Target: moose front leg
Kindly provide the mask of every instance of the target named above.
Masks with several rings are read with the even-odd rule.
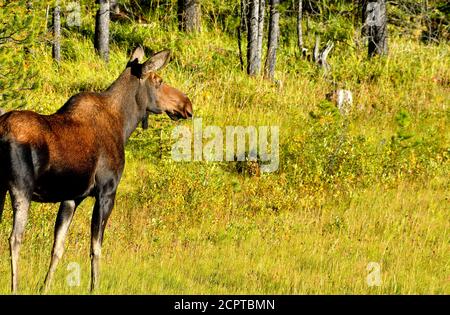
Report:
[[[44,293],[48,290],[52,281],[54,273],[57,267],[59,260],[61,259],[64,252],[64,245],[66,236],[74,215],[74,213],[81,200],[75,201],[65,201],[61,203],[58,213],[55,225],[54,236],[54,242],[52,252],[52,256],[51,261],[47,275],[45,279],[44,286],[42,289]]]
[[[115,190],[113,193],[103,194],[102,193],[97,196],[94,208],[91,225],[91,291],[97,289],[99,281],[100,265],[100,260],[103,238],[105,227],[114,205],[115,197]]]

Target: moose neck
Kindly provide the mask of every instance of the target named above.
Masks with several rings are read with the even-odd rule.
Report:
[[[105,92],[108,98],[110,98],[114,113],[117,113],[121,124],[124,143],[128,140],[131,135],[138,125],[143,120],[145,113],[145,107],[139,106],[137,99],[140,86],[139,78],[133,75],[129,66],[110,87]]]

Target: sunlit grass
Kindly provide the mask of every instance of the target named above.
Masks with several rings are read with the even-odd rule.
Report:
[[[193,101],[196,117],[203,117],[203,125],[280,125],[280,171],[255,178],[239,174],[231,164],[198,162],[176,163],[170,160],[170,129],[178,123],[190,126],[191,122],[172,122],[166,117],[151,117],[151,130],[135,132],[127,147],[127,165],[118,193],[117,202],[106,231],[99,293],[149,294],[187,293],[324,294],[450,294],[449,145],[449,45],[428,46],[393,37],[387,60],[367,60],[365,52],[337,47],[331,58],[335,79],[354,92],[355,101],[346,134],[340,117],[336,119],[323,104],[326,94],[332,87],[312,65],[280,50],[276,84],[257,78],[248,78],[240,69],[235,40],[223,33],[206,30],[198,36],[185,36],[174,30],[162,32],[157,23],[146,27],[121,25],[112,31],[119,39],[112,44],[110,63],[106,66],[94,53],[91,41],[76,34],[63,42],[67,50],[59,67],[52,61],[49,47],[40,46],[33,66],[38,70],[41,83],[38,89],[30,91],[26,107],[42,113],[52,113],[72,95],[82,90],[103,90],[114,80],[127,64],[127,39],[133,34],[129,47],[142,40],[147,49],[158,50],[167,47],[173,49],[173,61],[161,74],[166,82],[186,92]],[[20,288],[23,293],[37,294],[49,263],[57,206],[33,204],[20,261]],[[68,237],[65,256],[60,264],[51,293],[72,294],[88,294],[90,274],[89,259],[89,237],[92,200],[86,200],[78,209]],[[8,201],[0,229],[0,293],[9,293],[10,273],[8,239],[13,218]],[[381,264],[381,286],[372,287],[367,285],[368,265],[371,261]],[[81,267],[81,286],[70,287],[66,279],[72,273],[66,268],[73,261]],[[399,110],[407,111],[405,122],[400,122]],[[337,161],[333,171],[328,169],[330,157]],[[403,133],[410,133],[412,138],[401,140]]]

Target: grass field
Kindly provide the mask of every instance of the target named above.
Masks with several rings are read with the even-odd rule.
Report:
[[[315,66],[297,57],[294,45],[284,44],[280,50],[276,75],[277,84],[248,76],[240,70],[236,42],[228,35],[214,28],[189,37],[155,22],[148,27],[113,25],[114,38],[133,38],[132,42],[113,42],[109,65],[105,65],[95,56],[91,41],[74,33],[63,42],[63,62],[58,66],[51,61],[51,47],[39,45],[28,66],[35,67],[40,81],[38,87],[28,92],[26,108],[50,114],[78,91],[105,89],[126,66],[127,51],[134,42],[141,42],[150,49],[172,48],[174,60],[161,74],[168,83],[186,92],[192,100],[196,117],[202,117],[204,125],[226,126],[231,125],[275,125],[280,127],[280,167],[277,172],[258,176],[238,172],[235,163],[175,162],[170,158],[172,128],[177,125],[193,126],[191,121],[173,122],[167,117],[151,117],[149,131],[137,130],[126,148],[127,163],[114,210],[106,230],[99,293],[112,294],[234,294],[450,294],[450,288],[450,138],[450,47],[448,43],[426,46],[414,40],[391,36],[389,57],[367,60],[365,48],[337,45],[330,57],[334,80],[354,92],[354,106],[348,118],[341,117],[334,106],[324,99],[332,87]],[[49,263],[57,205],[33,203],[20,261],[20,293],[38,294]],[[90,274],[89,259],[89,235],[93,200],[86,200],[77,211],[66,244],[66,253],[60,264],[50,294],[88,294]],[[12,211],[8,200],[0,230],[0,293],[10,293],[9,235],[12,223]],[[81,283],[71,286],[72,262],[80,265]],[[378,263],[381,282],[373,287],[367,283],[375,271],[369,263]]]

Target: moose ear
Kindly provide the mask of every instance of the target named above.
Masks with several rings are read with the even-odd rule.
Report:
[[[171,51],[169,50],[164,50],[155,54],[150,58],[143,64],[143,68],[142,70],[143,74],[150,73],[148,72],[156,71],[166,66],[170,59]]]
[[[139,46],[135,48],[129,60],[129,63],[133,62],[137,59],[138,63],[144,56],[144,51],[142,47],[142,46],[139,45]]]

